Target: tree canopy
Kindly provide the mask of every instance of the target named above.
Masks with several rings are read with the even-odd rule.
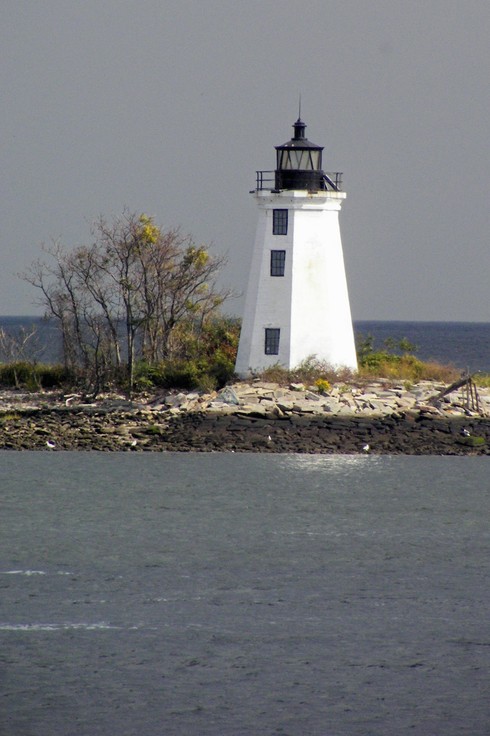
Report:
[[[43,248],[45,257],[35,261],[22,277],[41,291],[40,301],[48,317],[57,321],[61,331],[64,363],[68,369],[83,370],[97,389],[115,372],[124,372],[130,394],[134,383],[135,361],[140,359],[152,364],[174,357],[182,350],[183,326],[195,336],[216,313],[231,292],[218,287],[216,279],[225,261],[223,257],[211,255],[207,247],[195,244],[192,238],[176,229],[165,230],[155,224],[153,218],[143,214],[126,212],[110,222],[101,216],[93,226],[91,243],[68,250],[58,243]]]

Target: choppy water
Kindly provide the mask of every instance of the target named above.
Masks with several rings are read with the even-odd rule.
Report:
[[[394,734],[487,736],[490,731],[489,539],[489,467],[487,458],[196,454],[1,453],[0,458],[0,584],[1,732],[9,736],[164,735],[254,736],[267,734],[355,736],[390,736]]]

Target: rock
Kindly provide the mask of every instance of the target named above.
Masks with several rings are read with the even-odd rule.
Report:
[[[39,395],[25,394],[21,402],[18,395],[0,395],[0,448],[46,450],[47,438],[59,449],[115,451],[163,450],[194,451],[224,450],[272,452],[360,452],[359,447],[369,443],[371,454],[388,452],[410,454],[490,454],[490,420],[466,410],[457,397],[449,404],[441,401],[439,409],[425,403],[421,396],[433,394],[432,384],[413,392],[389,389],[382,383],[371,383],[362,389],[335,386],[328,397],[320,397],[315,391],[286,389],[271,383],[259,382],[252,384],[237,384],[231,387],[240,404],[223,402],[215,391],[204,396],[192,391],[169,395],[170,403],[161,396],[156,400],[147,397],[138,403],[107,395],[90,405],[66,404],[62,395],[43,393]],[[456,443],[463,426],[474,436],[483,437],[484,444]],[[479,395],[481,407],[490,408],[490,390],[482,389]]]
[[[436,415],[437,415],[441,414],[440,410],[434,406],[425,404],[421,404],[417,403],[415,407],[421,414]]]
[[[183,393],[179,393],[177,394],[171,394],[165,397],[165,404],[170,407],[178,407],[187,400],[187,395]]]

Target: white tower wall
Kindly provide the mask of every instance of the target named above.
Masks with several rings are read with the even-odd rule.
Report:
[[[284,190],[277,192],[257,190],[255,194],[259,210],[258,222],[236,365],[237,375],[245,376],[278,363],[291,370],[312,355],[336,368],[344,367],[357,371],[357,363],[338,216],[345,193],[334,191],[322,191],[311,193],[301,190]],[[288,226],[286,235],[273,235],[273,209],[288,209]],[[270,276],[271,250],[286,250],[284,276]],[[279,353],[271,355],[265,355],[265,328],[280,329]]]

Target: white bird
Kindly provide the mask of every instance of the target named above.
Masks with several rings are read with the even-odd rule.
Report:
[[[51,450],[55,449],[56,446],[54,442],[50,440],[47,440],[46,443],[47,448]]]
[[[135,447],[137,444],[137,440],[135,439],[133,439],[130,444],[132,446],[130,447]]]
[[[368,453],[370,450],[370,446],[369,444],[365,444],[362,449],[365,453]]]
[[[471,435],[471,433],[465,428],[463,428],[461,434],[466,437],[470,437]]]

